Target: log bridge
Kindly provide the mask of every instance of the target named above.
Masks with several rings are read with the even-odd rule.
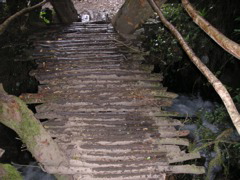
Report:
[[[193,161],[189,161],[200,157],[199,152],[186,152],[190,141],[185,137],[189,132],[179,129],[183,124],[174,117],[177,113],[166,112],[163,107],[171,105],[172,101],[177,95],[168,91],[161,83],[162,75],[150,73],[154,67],[142,63],[144,59],[142,55],[137,52],[132,51],[123,44],[119,36],[114,30],[111,24],[91,22],[87,23],[76,22],[40,39],[35,39],[35,51],[33,56],[39,67],[29,73],[36,77],[39,82],[38,94],[24,94],[20,97],[28,104],[37,104],[35,116],[42,124],[69,159],[70,167],[60,173],[70,175],[73,179],[90,180],[121,180],[166,179],[166,174],[179,173],[204,174],[204,167],[194,165]],[[49,173],[57,173],[50,166]]]

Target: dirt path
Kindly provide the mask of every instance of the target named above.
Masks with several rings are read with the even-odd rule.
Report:
[[[79,14],[85,10],[96,12],[105,12],[109,15],[110,19],[118,10],[124,2],[124,0],[73,0],[74,4],[75,4],[75,8],[76,8]]]

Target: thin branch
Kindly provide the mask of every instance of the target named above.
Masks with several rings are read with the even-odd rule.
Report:
[[[198,26],[219,45],[226,51],[228,52],[240,60],[240,45],[237,43],[231,40],[223,34],[210,24],[210,23],[197,13],[196,9],[192,6],[188,0],[182,0],[182,4],[185,9],[189,15]]]
[[[11,22],[15,20],[16,18],[29,12],[37,8],[42,6],[43,5],[49,1],[47,0],[43,0],[43,1],[33,6],[29,7],[27,7],[17,12],[8,18],[1,24],[0,25],[0,35],[2,35],[5,31]]]
[[[217,77],[210,71],[206,65],[201,62],[200,58],[197,57],[194,52],[187,43],[179,32],[163,15],[161,11],[158,7],[153,0],[148,0],[148,1],[152,8],[156,11],[160,18],[162,22],[171,32],[177,39],[184,50],[189,57],[190,59],[202,73],[208,80],[212,85],[222,100],[230,116],[232,121],[238,132],[240,135],[240,115],[230,95],[225,87]]]
[[[128,45],[123,42],[118,40],[114,38],[111,39],[114,41],[115,41],[120,44],[128,48],[134,52],[143,54],[147,54],[143,52]]]
[[[6,150],[4,150],[0,148],[0,158],[1,158],[5,151]]]

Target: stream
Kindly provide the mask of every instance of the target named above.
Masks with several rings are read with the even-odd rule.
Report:
[[[173,102],[172,106],[165,109],[168,111],[178,112],[183,119],[184,125],[180,130],[190,130],[189,139],[194,142],[196,147],[200,147],[204,144],[205,138],[204,133],[209,132],[212,136],[212,138],[216,136],[217,138],[222,132],[221,125],[217,125],[209,122],[208,118],[208,114],[213,113],[219,105],[218,103],[209,101],[210,100],[205,100],[200,96],[179,95]],[[215,158],[217,155],[214,149],[206,148],[199,150],[201,155],[204,159],[204,165],[207,171],[209,170],[208,175],[209,173],[209,179],[212,180],[222,179],[221,175],[222,175],[224,169],[222,165],[217,164],[210,168],[209,168],[209,164],[211,160]],[[240,142],[240,137],[235,129],[227,140],[234,142]],[[231,128],[231,126],[227,125],[224,129]],[[223,158],[223,162],[228,160],[224,159]],[[212,139],[212,141],[216,139]]]

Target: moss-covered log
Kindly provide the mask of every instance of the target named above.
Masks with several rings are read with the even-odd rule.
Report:
[[[47,131],[43,127],[39,121],[35,118],[33,113],[28,108],[24,102],[17,97],[11,95],[7,95],[3,90],[1,85],[0,90],[0,122],[13,130],[18,134],[22,141],[22,142],[26,144],[27,148],[32,154],[39,163],[44,167],[51,166],[58,167],[59,165],[63,165],[68,166],[68,162],[67,158],[64,153],[60,150],[58,146],[53,140]]]
[[[115,29],[121,34],[131,34],[142,24],[153,14],[153,10],[152,9],[146,0],[126,0],[125,2],[114,18],[113,17],[112,23]],[[157,0],[156,2],[159,6],[166,2],[166,0]]]
[[[3,180],[23,180],[23,178],[19,172],[15,169],[16,168],[8,164],[0,164],[0,179]]]

